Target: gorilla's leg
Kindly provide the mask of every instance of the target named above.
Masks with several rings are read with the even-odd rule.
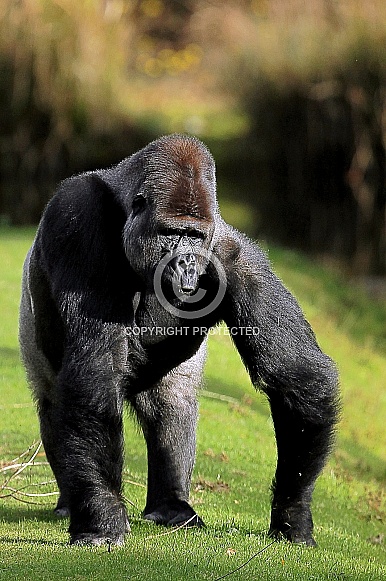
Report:
[[[40,431],[43,444],[47,459],[53,472],[59,488],[60,495],[54,511],[58,516],[67,517],[70,515],[69,504],[69,495],[66,486],[65,479],[63,473],[63,463],[60,457],[60,452],[58,448],[57,434],[55,429],[55,425],[53,417],[54,407],[52,403],[48,397],[41,397],[38,401],[38,411],[40,423]]]
[[[68,495],[65,490],[65,485],[61,473],[61,464],[59,458],[57,435],[53,426],[52,409],[52,400],[56,382],[56,376],[49,362],[37,344],[37,334],[35,326],[35,313],[37,305],[33,305],[29,287],[29,269],[31,250],[27,255],[24,267],[19,322],[19,337],[22,357],[38,408],[41,436],[47,458],[56,478],[59,487],[60,495],[55,511],[60,516],[69,516],[68,501]],[[45,295],[43,301],[46,307],[50,299]]]
[[[148,490],[144,518],[160,524],[173,526],[185,523],[190,526],[202,526],[203,522],[188,503],[192,472],[195,459],[197,412],[196,387],[201,377],[204,355],[203,346],[196,355],[176,368],[151,389],[143,392],[131,399],[144,433],[147,445],[148,457]]]
[[[121,480],[123,459],[122,413],[123,400],[118,386],[112,375],[113,371],[109,354],[103,347],[99,352],[88,347],[84,351],[81,365],[79,361],[80,352],[65,359],[62,370],[58,377],[57,397],[50,411],[51,428],[55,433],[57,446],[54,452],[54,471],[56,461],[59,467],[58,473],[62,492],[61,504],[57,509],[68,508],[70,513],[70,526],[71,544],[98,544],[107,543],[122,544],[125,532],[129,529],[126,512],[121,495],[122,484]]]

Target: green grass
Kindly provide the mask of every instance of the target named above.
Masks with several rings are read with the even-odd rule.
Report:
[[[27,504],[9,497],[0,499],[0,579],[13,580],[177,580],[214,580],[240,566],[258,552],[264,550],[241,569],[227,578],[234,580],[380,580],[386,578],[385,519],[385,467],[386,453],[384,423],[386,416],[385,305],[373,303],[353,287],[346,286],[339,277],[296,254],[274,248],[270,253],[275,269],[299,299],[318,336],[321,346],[337,361],[341,374],[343,413],[336,450],[317,485],[313,505],[317,549],[311,549],[282,542],[270,545],[266,535],[269,519],[270,483],[275,467],[275,450],[273,430],[265,397],[253,390],[237,354],[226,336],[211,336],[205,386],[201,398],[197,459],[193,480],[191,500],[207,525],[207,529],[170,532],[143,521],[140,514],[145,501],[146,459],[144,441],[128,415],[126,423],[125,495],[134,505],[129,504],[132,532],[123,548],[81,548],[68,546],[67,521],[56,519],[51,510],[56,497],[17,497],[37,504]],[[0,232],[0,391],[0,469],[39,439],[37,419],[19,360],[17,341],[17,315],[22,261],[31,241],[33,231],[2,228]],[[55,484],[39,484],[53,479],[46,464],[29,467],[9,482],[9,486],[27,493],[56,492]],[[0,486],[12,472],[1,471]],[[45,455],[40,451],[35,461],[45,462]],[[214,398],[213,393],[227,395],[223,400]]]

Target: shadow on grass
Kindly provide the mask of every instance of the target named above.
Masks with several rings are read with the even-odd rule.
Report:
[[[337,447],[334,456],[335,460],[342,471],[344,479],[354,478],[359,481],[366,482],[375,481],[383,485],[386,479],[386,468],[383,459],[372,452],[370,448],[362,446],[351,439],[343,438],[339,438]],[[256,412],[263,418],[267,420],[270,416],[269,404],[266,400],[264,395],[254,390],[251,386],[247,386],[245,390],[237,386],[236,384],[223,381],[208,379],[205,384],[203,394],[199,397],[204,398],[208,397],[205,393],[206,389],[219,396],[219,401],[225,406],[233,405],[230,401],[220,399],[224,395],[230,398],[234,398],[240,406],[244,406]]]
[[[22,366],[19,349],[17,348],[12,348],[8,347],[0,346],[0,358],[2,366],[9,366],[11,367]]]
[[[54,540],[50,541],[43,539],[29,538],[22,539],[19,537],[0,537],[0,543],[11,545],[15,545],[20,546],[21,544],[28,545],[34,545],[38,547],[43,546],[52,546],[50,547],[57,546],[64,547],[69,546],[69,542],[63,542]]]
[[[15,227],[4,223],[0,223],[0,240],[5,241],[13,241],[11,242],[21,241],[31,243],[35,235],[37,227],[31,226],[19,227]]]
[[[53,511],[55,507],[54,503],[51,505],[47,504],[47,507],[41,508],[37,508],[21,503],[20,506],[15,506],[7,505],[3,499],[0,509],[0,520],[10,523],[18,523],[25,520],[36,520],[40,522],[55,523],[64,522],[64,519],[55,515]]]
[[[303,254],[276,247],[270,247],[269,255],[276,271],[276,264],[281,267],[277,269],[278,274],[283,277],[285,284],[287,279],[291,281],[291,290],[299,298],[305,296],[312,297],[322,311],[330,316],[336,323],[337,327],[343,330],[353,341],[362,346],[367,346],[383,356],[386,349],[386,298],[379,300],[373,298],[355,281],[345,278],[340,272],[336,273],[327,268]]]
[[[233,402],[251,409],[266,419],[270,417],[269,405],[265,396],[257,390],[250,384],[245,386],[245,389],[240,387],[234,382],[229,382],[222,380],[214,379],[207,377],[205,379],[202,394],[198,393],[199,398],[211,397],[206,394],[206,391],[218,395],[218,400],[221,401],[221,396],[225,396],[237,400]],[[224,405],[232,405],[232,401],[227,401],[224,397],[223,401]]]
[[[355,479],[364,482],[376,481],[383,486],[386,480],[386,467],[383,459],[371,452],[371,450],[356,443],[352,439],[340,438],[338,446],[334,454],[335,460],[343,472],[343,476],[346,480]]]

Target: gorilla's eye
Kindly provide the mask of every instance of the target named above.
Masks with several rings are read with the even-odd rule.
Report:
[[[137,194],[134,199],[132,203],[132,208],[134,215],[136,215],[144,209],[147,203],[146,198],[143,194]]]

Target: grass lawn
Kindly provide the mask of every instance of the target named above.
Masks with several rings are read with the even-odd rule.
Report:
[[[360,580],[377,581],[386,578],[386,436],[386,306],[371,302],[356,289],[345,285],[340,278],[295,253],[274,249],[269,253],[276,271],[298,298],[317,334],[321,346],[337,361],[340,371],[344,407],[336,450],[317,485],[313,505],[317,548],[312,549],[283,542],[271,542],[266,535],[269,522],[270,483],[275,467],[275,444],[268,406],[263,395],[255,392],[228,337],[220,333],[211,337],[204,389],[200,396],[200,415],[197,458],[191,494],[192,502],[208,527],[202,530],[166,530],[141,520],[146,490],[146,457],[143,439],[128,414],[126,424],[125,490],[132,529],[123,548],[81,548],[68,546],[67,521],[56,518],[52,512],[56,491],[43,451],[33,443],[39,440],[38,424],[19,358],[17,340],[17,316],[22,262],[33,235],[32,230],[2,228],[0,232],[0,418],[0,580],[160,580],[216,580],[245,564],[243,568],[226,577],[233,580]],[[35,453],[34,462],[18,474],[9,464],[20,465]],[[31,446],[24,457],[14,460]]]

